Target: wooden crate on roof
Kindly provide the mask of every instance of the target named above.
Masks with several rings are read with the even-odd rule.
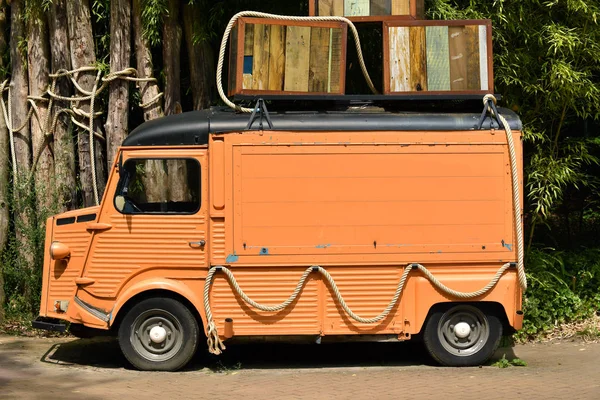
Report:
[[[453,21],[384,21],[383,37],[384,53],[384,94],[446,94],[450,93],[473,94],[493,93],[492,25],[490,20],[457,20]]]
[[[309,14],[312,16],[344,16],[355,22],[382,21],[404,19],[424,19],[424,0],[309,0]]]
[[[338,22],[305,22],[256,18],[240,18],[232,31],[230,50],[229,79],[229,95],[292,94],[344,94],[345,86],[347,24]]]

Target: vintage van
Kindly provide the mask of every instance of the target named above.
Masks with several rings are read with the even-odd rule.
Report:
[[[33,326],[64,331],[67,321],[75,335],[116,334],[125,357],[137,368],[147,370],[177,370],[188,363],[207,334],[210,352],[221,353],[228,341],[272,338],[322,340],[347,340],[363,335],[364,339],[405,341],[418,334],[435,360],[447,366],[481,365],[493,354],[503,334],[522,327],[522,284],[517,263],[517,225],[522,223],[519,193],[522,183],[521,121],[512,111],[501,108],[514,142],[514,157],[512,161],[506,132],[493,117],[480,118],[480,112],[399,112],[367,107],[349,108],[343,110],[262,113],[253,117],[222,108],[180,114],[146,122],[133,131],[121,145],[100,205],[55,216],[47,220],[46,243],[40,316]]]

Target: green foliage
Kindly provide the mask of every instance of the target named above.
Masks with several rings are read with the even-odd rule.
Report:
[[[502,358],[499,360],[493,363],[492,366],[500,368],[506,368],[510,367],[511,364],[510,364],[509,360],[506,359],[506,355],[504,354]]]
[[[499,360],[493,363],[492,366],[500,368],[507,368],[511,366],[527,366],[527,364],[524,360],[517,358],[510,360],[506,359],[506,354],[503,354],[503,357]]]
[[[92,21],[96,54],[98,63],[108,65],[110,52],[110,0],[93,0],[91,3],[91,7]]]
[[[21,176],[18,187],[12,186],[12,191],[9,196],[10,200],[9,208],[12,215],[11,221],[10,234],[6,247],[0,256],[0,260],[5,281],[6,303],[6,315],[8,319],[20,319],[29,317],[38,311],[41,292],[41,279],[44,254],[45,226],[46,218],[59,212],[57,201],[57,195],[53,183],[48,182],[47,186],[35,188],[38,192],[48,194],[50,207],[44,204],[37,204],[35,193],[31,185],[25,184],[27,176]],[[31,248],[24,247],[25,243],[32,244]]]
[[[159,46],[162,42],[162,31],[163,17],[168,11],[167,0],[142,0],[142,17],[143,35],[149,42],[151,46]]]
[[[576,321],[590,317],[600,308],[600,295],[598,289],[600,285],[600,249],[583,249],[573,252],[555,251],[551,249],[534,250],[529,253],[527,260],[528,277],[530,284],[526,293],[524,308],[525,316],[523,329],[518,334],[518,338],[523,339],[533,337],[542,332],[550,330],[562,323]]]

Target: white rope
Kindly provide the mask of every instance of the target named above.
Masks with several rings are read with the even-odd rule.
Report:
[[[137,78],[137,71],[133,68],[127,68],[123,70],[109,73],[102,77],[102,72],[97,66],[86,66],[71,70],[61,69],[50,75],[51,84],[41,97],[31,95],[27,97],[30,107],[24,124],[15,130],[12,121],[11,90],[7,80],[0,84],[0,96],[7,90],[8,98],[6,105],[3,96],[0,100],[0,107],[8,128],[14,180],[17,181],[17,166],[14,142],[14,133],[19,132],[29,124],[32,117],[36,119],[43,133],[40,138],[40,142],[36,153],[33,157],[33,163],[29,174],[28,181],[32,179],[39,160],[48,142],[49,138],[53,136],[58,122],[58,117],[65,112],[70,115],[73,124],[88,132],[90,143],[90,158],[92,173],[92,183],[95,203],[99,204],[99,194],[97,181],[94,138],[104,141],[106,140],[103,136],[94,130],[94,119],[103,115],[102,111],[95,111],[95,101],[98,95],[104,91],[113,80],[120,79],[137,83],[144,82],[158,82],[156,78]],[[67,96],[61,96],[56,93],[57,80],[64,77],[68,78],[78,92],[83,95]],[[89,91],[81,87],[77,82],[77,76],[83,72],[96,72],[96,77],[93,89]],[[56,111],[52,120],[50,118],[54,102],[56,100],[70,102],[70,109],[63,108]],[[150,107],[159,101],[165,95],[161,92],[145,103],[140,102],[139,106],[144,109]],[[48,102],[47,113],[42,117],[36,102]],[[79,102],[90,101],[90,109],[88,113],[79,107]],[[77,117],[87,120],[87,124],[80,122]]]
[[[516,151],[512,131],[508,122],[499,112],[496,116],[494,110],[489,105],[489,101],[493,101],[496,105],[497,101],[493,95],[489,94],[483,98],[484,105],[488,107],[488,112],[499,119],[505,130],[509,152],[511,169],[512,186],[514,217],[514,222],[516,231],[517,249],[517,267],[519,282],[523,291],[527,290],[527,279],[524,267],[524,246],[523,229],[521,217],[521,204],[519,178]]]
[[[336,299],[344,311],[353,319],[360,323],[371,324],[379,322],[385,319],[397,304],[400,298],[411,270],[417,267],[434,286],[447,295],[463,299],[471,299],[485,295],[495,286],[507,269],[511,267],[511,263],[504,264],[496,273],[489,283],[481,289],[471,292],[460,292],[447,287],[443,284],[429,271],[422,264],[412,263],[406,266],[397,286],[395,293],[385,309],[377,316],[369,318],[362,317],[353,312],[348,306],[339,290],[333,278],[328,271],[320,266],[311,266],[305,270],[291,295],[282,303],[272,306],[260,304],[249,297],[238,284],[231,270],[225,267],[215,267],[210,269],[207,275],[204,288],[204,303],[206,319],[208,323],[207,332],[207,342],[209,352],[217,355],[222,353],[226,348],[220,338],[214,321],[210,304],[210,291],[214,275],[219,270],[224,272],[232,288],[246,303],[259,310],[267,312],[274,312],[282,310],[294,302],[300,293],[311,272],[319,272],[330,285]]]
[[[286,16],[267,13],[251,11],[244,11],[238,13],[231,18],[225,30],[220,47],[217,69],[217,88],[219,95],[223,102],[231,108],[241,112],[252,113],[253,109],[239,106],[228,99],[223,89],[222,76],[226,49],[230,34],[236,21],[241,17],[253,17],[280,20],[303,21],[303,22],[330,21],[346,23],[350,28],[354,36],[360,66],[363,74],[371,91],[376,95],[378,92],[370,77],[365,64],[358,32],[354,24],[348,19],[344,17],[334,16],[316,16],[310,17],[290,16]]]

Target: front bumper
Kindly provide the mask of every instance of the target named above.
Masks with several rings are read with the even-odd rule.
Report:
[[[52,318],[38,317],[36,320],[32,321],[32,327],[36,329],[41,329],[51,331],[62,332],[66,332],[66,325],[60,320]]]

